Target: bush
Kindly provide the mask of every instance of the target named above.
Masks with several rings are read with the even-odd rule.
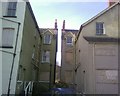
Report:
[[[56,88],[68,88],[70,86],[68,84],[62,81],[59,81],[55,83]]]

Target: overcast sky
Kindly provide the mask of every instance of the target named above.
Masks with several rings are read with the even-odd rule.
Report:
[[[106,2],[40,2],[39,0],[39,2],[35,0],[30,0],[31,5],[35,16],[37,20],[39,27],[44,28],[53,28],[54,26],[55,19],[57,19],[58,23],[58,27],[60,28],[62,27],[61,25],[64,19],[66,22],[66,28],[75,29],[79,29],[80,25],[98,13],[104,9],[108,6],[108,3]],[[104,0],[106,1],[108,0]]]
[[[52,0],[50,3],[51,0],[47,1],[48,0],[29,0],[33,10],[35,16],[38,24],[40,28],[54,28],[55,19],[57,19],[59,36],[59,42],[58,57],[57,59],[59,62],[60,63],[61,56],[60,55],[61,47],[60,49],[61,44],[60,41],[60,37],[61,33],[60,33],[62,26],[63,20],[65,20],[65,28],[68,29],[75,29],[79,30],[81,24],[85,22],[91,18],[96,15],[103,10],[108,7],[108,0],[87,0],[89,1],[85,0],[80,2],[81,1],[72,1],[70,2],[63,0],[60,2],[61,1],[56,1]]]

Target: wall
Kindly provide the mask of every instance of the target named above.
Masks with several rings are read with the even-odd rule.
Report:
[[[26,70],[22,72],[24,72],[25,78],[21,78],[22,81],[30,81],[32,80],[34,76],[33,74],[34,72],[33,73],[34,68],[34,64],[37,66],[38,66],[38,62],[37,65],[36,65],[36,61],[39,61],[37,55],[37,51],[39,54],[38,47],[40,47],[39,44],[38,40],[40,39],[40,36],[37,29],[31,14],[30,9],[28,9],[28,6],[26,6],[25,17],[23,32],[22,43],[20,57],[19,65],[23,65],[22,66],[23,71],[24,69]],[[34,57],[32,60],[32,56],[34,52]],[[34,62],[33,60],[34,58]]]
[[[56,54],[57,48],[56,50],[57,38],[57,30],[56,30],[53,28],[44,28],[46,29],[42,28],[44,29],[41,28],[42,38],[42,43],[41,48],[42,46],[41,54],[42,52],[43,54],[43,50],[47,50],[50,51],[50,62],[46,63],[48,62],[42,62],[42,54],[41,55],[40,59],[41,59],[40,65],[39,68],[40,68],[39,75],[39,81],[50,81],[50,75],[51,75],[51,82],[53,85],[54,81],[54,77],[55,73],[53,72],[55,72],[54,68],[56,63]],[[51,36],[51,44],[44,44],[44,35],[46,34],[50,34]],[[51,70],[51,74],[50,74],[50,70]]]
[[[61,67],[61,81],[68,83],[70,86],[71,84],[73,88],[74,82],[74,65],[75,67],[74,62],[75,62],[74,51],[75,45],[74,47],[75,43],[74,45],[75,39],[75,34],[77,34],[78,30],[73,30],[69,29],[66,31],[67,30],[63,31],[62,32],[62,43],[61,41],[62,45],[62,51],[61,49],[62,53],[61,52],[62,56],[62,60],[61,64],[62,62]],[[73,45],[68,45],[66,42],[67,35],[68,36],[72,36],[73,40]]]
[[[116,80],[115,84],[111,83],[109,83],[109,85],[101,83],[101,85],[100,85],[97,83],[96,83],[98,79],[98,73],[101,74],[103,73],[104,74],[104,68],[106,68],[105,70],[117,70],[118,66],[117,60],[118,62],[117,51],[118,49],[117,45],[117,41],[115,44],[111,43],[102,43],[95,45],[96,44],[95,42],[91,42],[87,41],[82,37],[86,36],[95,37],[99,37],[101,36],[97,36],[95,32],[96,32],[96,22],[104,22],[105,28],[105,32],[106,34],[100,37],[110,37],[117,38],[118,36],[118,6],[115,6],[108,11],[103,14],[98,16],[98,18],[95,18],[93,21],[89,22],[91,20],[87,21],[90,23],[85,23],[83,24],[83,28],[78,39],[76,43],[76,66],[80,64],[80,66],[77,71],[76,76],[76,84],[77,84],[76,88],[78,92],[84,92],[88,94],[109,94],[109,93],[113,94],[117,94],[118,90],[117,86],[117,82]],[[97,56],[97,57],[93,54],[96,54],[96,52],[100,53],[104,52],[103,48],[107,49],[110,48],[110,50],[107,50],[105,54],[109,54],[109,51],[111,55],[113,51],[116,55],[111,57],[112,56]],[[99,49],[101,45],[102,52],[98,52],[96,48],[99,47]],[[100,68],[101,69],[103,69],[102,72],[98,70],[96,70]],[[115,48],[115,52],[113,49]],[[100,78],[105,78],[103,77],[102,77]],[[80,49],[80,53],[79,51]],[[104,89],[105,88],[107,89]]]
[[[92,56],[93,52],[93,45],[90,45],[83,37],[82,38],[83,34],[82,32],[77,42],[76,43],[76,48],[77,48],[76,52],[77,50],[76,55],[76,68],[78,65],[78,68],[76,74],[76,82],[77,86],[76,87],[78,88],[76,88],[78,92],[84,92],[88,94],[90,93],[94,93],[94,75],[93,72],[94,74],[93,70],[94,72],[93,68],[94,70],[93,63],[93,54]],[[93,75],[91,75],[92,73]]]
[[[17,75],[18,64],[19,58],[20,50],[22,35],[23,26],[24,18],[25,6],[25,2],[20,2],[22,3],[18,3],[17,8],[17,10],[16,14],[17,18],[9,18],[5,17],[7,18],[3,17],[3,18],[11,20],[10,21],[6,20],[2,19],[2,28],[7,27],[11,27],[15,28],[14,41],[13,48],[11,49],[0,48],[1,51],[2,49],[2,73],[5,73],[3,74],[2,75],[2,94],[7,94],[8,88],[8,84],[9,80],[10,72],[11,67],[13,58],[13,54],[15,46],[15,40],[18,27],[18,23],[12,22],[10,22],[13,21],[20,22],[21,24],[20,26],[18,39],[17,46],[16,54],[15,59],[13,70],[12,78],[11,83],[10,90],[11,88],[10,93],[11,94],[15,94],[16,79]],[[8,3],[2,3],[2,14],[4,17],[6,10],[7,6],[5,5]],[[12,54],[7,53],[7,52],[11,52]]]
[[[2,53],[0,50],[0,77],[2,77]],[[2,78],[0,80],[0,95],[2,95]],[[0,27],[0,45],[2,42],[1,43],[2,40],[2,32],[1,34],[2,30],[2,27]],[[0,17],[3,17],[2,16],[2,3],[0,3]],[[2,26],[2,19],[0,18],[0,26]]]
[[[107,44],[109,43],[105,44],[107,43],[103,44],[105,43],[101,44],[103,43],[99,44],[95,44],[95,63],[96,73],[95,71],[96,75],[96,93],[98,94],[102,93],[103,94],[117,94],[118,92],[118,46],[116,42],[116,44],[112,43],[114,44],[111,43]]]

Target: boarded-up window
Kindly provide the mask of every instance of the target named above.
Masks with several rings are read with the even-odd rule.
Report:
[[[118,83],[118,71],[116,70],[97,70],[96,73],[96,82],[99,83]]]
[[[2,35],[2,47],[13,47],[14,33],[14,28],[3,28]]]
[[[66,62],[71,64],[73,61],[73,53],[71,52],[67,52],[66,55]]]
[[[65,81],[69,83],[72,83],[73,76],[73,72],[71,70],[67,70],[66,72],[65,70]]]

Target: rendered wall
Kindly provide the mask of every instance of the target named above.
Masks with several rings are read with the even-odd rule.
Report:
[[[102,37],[109,37],[118,38],[118,16],[120,17],[118,14],[118,5],[117,5],[106,12],[104,14],[100,15],[92,21],[86,25],[84,26],[76,43],[76,67],[80,62],[80,66],[76,74],[76,87],[77,91],[82,92],[84,92],[88,94],[117,94],[118,92],[117,81],[116,81],[118,77],[117,76],[114,84],[109,82],[110,83],[104,84],[103,82],[98,84],[97,82],[99,81],[96,81],[101,79],[101,78],[105,78],[104,76],[100,78],[98,79],[99,76],[97,75],[98,71],[99,70],[101,69],[104,74],[103,70],[113,70],[117,71],[118,65],[118,47],[117,42],[115,43],[110,43],[112,42],[106,43],[99,43],[86,41],[83,37],[86,36],[97,37],[101,37],[96,35],[96,22],[104,22],[105,28],[105,35],[101,36]],[[100,54],[98,53],[103,54],[101,53],[108,54],[105,56],[95,56],[95,54]],[[101,45],[101,51],[98,51]],[[113,56],[109,56],[109,54],[113,54]],[[104,48],[106,51],[106,52],[103,50]],[[95,48],[99,47],[98,49]],[[101,71],[100,74],[102,74]],[[116,75],[116,74],[117,73],[113,74]],[[80,49],[80,53],[79,51]]]
[[[25,3],[23,2],[19,2],[17,5],[17,9],[16,14],[17,18],[11,18],[3,17],[3,18],[8,19],[8,20],[5,20],[3,19],[2,22],[2,28],[6,27],[10,27],[15,28],[14,41],[13,47],[12,49],[0,48],[2,51],[2,94],[7,94],[8,88],[8,84],[10,76],[11,64],[12,66],[13,58],[13,54],[15,46],[16,35],[18,28],[18,23],[12,22],[10,22],[13,21],[19,22],[21,23],[19,31],[17,46],[16,54],[14,64],[12,77],[10,89],[10,94],[15,94],[16,81],[17,77],[18,64],[19,60],[20,49],[21,45],[22,33],[23,27],[24,17],[25,7]],[[5,3],[2,2],[2,15],[5,16],[6,9],[7,7],[7,3],[3,2]],[[11,52],[12,54],[7,53],[7,52]],[[9,20],[12,20],[10,21],[7,21]]]

